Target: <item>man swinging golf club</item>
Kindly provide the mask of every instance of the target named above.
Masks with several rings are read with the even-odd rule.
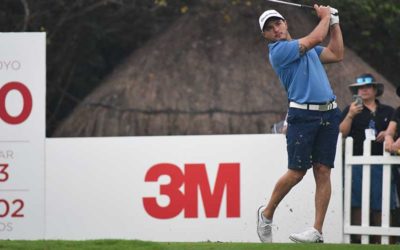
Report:
[[[340,111],[337,107],[336,98],[332,90],[322,63],[340,62],[343,58],[344,50],[341,30],[339,24],[338,10],[329,7],[314,5],[315,10],[320,20],[312,32],[306,36],[299,39],[292,39],[288,31],[288,23],[282,15],[274,10],[267,10],[259,17],[259,23],[263,35],[268,42],[270,62],[287,93],[289,105],[287,120],[288,126],[286,135],[288,158],[288,170],[277,182],[267,205],[259,208],[257,214],[257,231],[261,242],[272,242],[272,223],[275,210],[281,201],[292,188],[301,181],[308,169],[312,168],[316,184],[315,201],[315,220],[312,228],[308,229],[303,232],[291,234],[289,238],[296,242],[310,242],[319,243],[323,242],[322,229],[331,194],[330,172],[333,167],[339,130]],[[328,44],[325,48],[319,45],[327,36],[330,31],[330,39]]]

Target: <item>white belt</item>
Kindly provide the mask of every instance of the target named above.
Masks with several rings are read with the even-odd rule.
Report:
[[[337,104],[336,101],[332,101],[332,102],[324,104],[301,104],[294,102],[290,102],[288,107],[301,109],[307,110],[320,111],[328,111],[337,108]]]

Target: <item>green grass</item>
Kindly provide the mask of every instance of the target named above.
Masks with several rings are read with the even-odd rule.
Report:
[[[400,249],[400,246],[392,245],[372,245],[338,244],[282,244],[241,243],[221,243],[211,242],[189,243],[177,243],[173,242],[167,243],[139,241],[117,240],[101,240],[79,241],[56,241],[58,240],[40,241],[0,240],[0,250],[7,249],[36,250],[34,249],[53,250],[62,250],[66,249],[70,250],[75,249],[91,250],[104,249],[123,250],[127,249],[144,250],[262,250],[334,250],[379,250]]]

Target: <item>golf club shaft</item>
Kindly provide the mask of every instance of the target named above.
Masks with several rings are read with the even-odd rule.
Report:
[[[267,1],[276,3],[288,5],[297,7],[306,8],[314,9],[314,7],[309,5],[305,5],[293,3],[284,1],[276,0],[267,0]]]

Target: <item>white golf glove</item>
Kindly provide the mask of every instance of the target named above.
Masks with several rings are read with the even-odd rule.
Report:
[[[331,12],[330,21],[330,26],[335,25],[333,24],[339,23],[339,17],[338,10],[334,8],[330,7],[330,14]]]

